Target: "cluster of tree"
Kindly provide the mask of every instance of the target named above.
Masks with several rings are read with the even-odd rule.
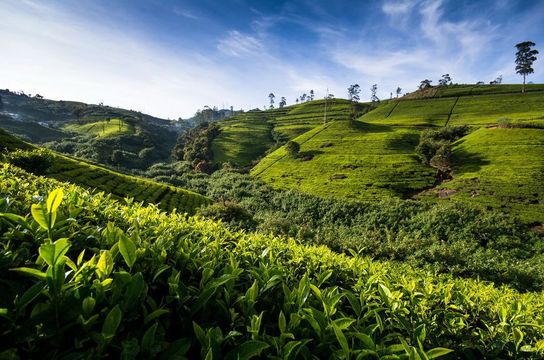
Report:
[[[295,102],[298,104],[299,103],[303,103],[309,101],[313,101],[315,97],[315,94],[313,89],[309,91],[309,94],[303,93],[300,97],[296,98]]]
[[[467,134],[470,129],[464,125],[462,126],[449,126],[435,130],[431,129],[424,130],[421,135],[419,144],[416,148],[416,152],[424,164],[429,165],[437,169],[437,180],[441,181],[450,177],[452,152],[451,149],[451,143]]]
[[[272,92],[268,95],[269,101],[269,108],[272,109],[274,108],[275,98],[276,97]],[[279,106],[279,108],[282,108],[287,105],[287,103],[286,98],[282,96],[280,99]]]
[[[190,162],[195,170],[202,172],[208,173],[214,170],[212,163],[213,157],[211,146],[213,139],[219,135],[220,129],[218,125],[214,123],[204,122],[193,128],[182,133],[178,138],[175,146],[172,151],[172,157],[176,160],[182,160]]]
[[[187,120],[195,125],[198,125],[204,123],[208,123],[218,121],[230,116],[234,115],[234,110],[232,106],[228,109],[220,109],[216,106],[210,107],[206,105],[202,110],[197,110],[194,116],[190,119]]]
[[[438,81],[438,86],[443,87],[448,86],[453,84],[451,76],[449,74],[445,74],[441,76],[441,77]],[[432,80],[427,79],[423,79],[420,83],[418,87],[421,90],[426,89],[432,87]]]

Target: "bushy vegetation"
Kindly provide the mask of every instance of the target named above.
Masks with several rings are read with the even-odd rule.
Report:
[[[465,277],[477,277],[500,284],[508,284],[520,290],[544,290],[543,240],[512,216],[463,203],[440,203],[399,200],[388,200],[368,202],[356,202],[337,199],[325,199],[291,190],[287,191],[275,190],[268,185],[247,175],[227,170],[218,171],[211,175],[197,174],[186,171],[190,168],[177,164],[157,166],[147,175],[157,180],[165,181],[206,195],[219,203],[211,208],[201,208],[200,214],[221,220],[236,230],[258,231],[262,233],[289,236],[307,244],[324,244],[337,252],[346,253],[356,252],[376,258],[406,262],[418,266],[429,266],[439,271]]]
[[[59,180],[74,183],[88,188],[102,190],[119,198],[132,197],[137,201],[158,204],[160,208],[167,210],[177,209],[182,212],[194,213],[199,206],[209,203],[208,199],[196,193],[179,188],[123,174],[96,164],[69,157],[47,150],[34,147],[15,138],[0,130],[0,139],[5,140],[10,146],[4,154],[0,154],[4,160],[35,174],[42,175]]]
[[[451,143],[464,136],[468,133],[469,129],[467,126],[447,126],[439,129],[427,129],[422,132],[419,141],[419,143],[415,150],[417,154],[425,164],[433,166],[433,158],[437,161],[441,161],[437,158],[447,158],[448,166],[449,169],[449,158],[451,154]]]
[[[211,146],[213,139],[219,135],[220,131],[219,126],[215,123],[202,123],[194,128],[186,131],[179,136],[173,150],[172,155],[176,160],[184,160],[192,163],[194,168],[202,172],[211,172],[214,168],[212,163],[213,157]]]
[[[1,212],[0,217],[0,267],[4,275],[0,287],[0,330],[2,334],[0,353],[3,357],[22,358],[169,358],[247,359],[261,355],[279,358],[361,358],[368,357],[435,358],[440,356],[474,358],[503,358],[538,357],[544,355],[542,294],[519,294],[507,288],[498,289],[477,281],[461,280],[387,263],[378,263],[357,255],[351,257],[335,254],[323,247],[301,245],[292,240],[229,231],[217,223],[160,212],[154,207],[113,202],[106,196],[30,175],[10,166],[1,166],[0,173]]]

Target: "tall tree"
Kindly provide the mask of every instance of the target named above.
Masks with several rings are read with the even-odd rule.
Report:
[[[286,99],[285,97],[281,97],[281,99],[279,103],[279,107],[282,108],[285,106],[286,106],[287,102],[286,104]]]
[[[309,96],[309,100],[312,101],[314,100],[314,94],[315,96],[313,88],[311,91],[310,89]]]
[[[274,107],[274,101],[275,95],[272,93],[271,92],[268,96],[270,100],[270,109],[273,109]]]
[[[376,94],[377,92],[377,84],[375,84],[370,87],[371,92],[371,101],[374,102],[378,102],[379,100],[379,99]]]
[[[307,98],[307,94],[305,93],[304,92],[300,98],[301,102],[305,102]]]
[[[357,84],[353,84],[348,87],[348,100],[353,101],[351,102],[356,102],[360,100],[360,95],[359,97],[360,91],[360,86]]]
[[[399,87],[397,87],[396,92],[396,97],[398,98],[401,93],[402,93],[402,89]]]
[[[300,103],[299,102],[299,98],[297,96],[296,100],[296,104]]]
[[[535,46],[535,43],[531,41],[527,41],[516,44],[517,49],[515,62],[517,67],[515,69],[517,73],[523,76],[523,80],[522,93],[526,92],[525,91],[526,76],[534,72],[534,69],[532,68],[533,62],[537,60],[536,56],[539,52],[535,49],[531,49]]]
[[[452,80],[449,74],[445,74],[443,75],[442,76],[440,80],[439,78],[439,86],[447,86],[452,84]]]
[[[360,91],[360,86],[357,84],[353,84],[348,87],[348,98],[352,104],[352,111],[351,116],[352,120],[355,116],[356,110],[356,103],[360,100],[360,96],[359,96],[361,89]]]

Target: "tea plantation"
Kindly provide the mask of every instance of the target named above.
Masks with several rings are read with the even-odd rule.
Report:
[[[542,209],[544,189],[538,180],[542,173],[542,143],[544,139],[544,86],[531,85],[525,94],[521,94],[519,85],[478,85],[437,87],[411,94],[404,97],[366,105],[371,110],[354,120],[344,117],[325,125],[320,125],[292,140],[300,144],[300,151],[296,156],[288,155],[284,148],[280,148],[266,156],[250,172],[279,189],[295,188],[318,196],[363,199],[382,199],[391,197],[408,198],[424,192],[420,198],[433,201],[445,199],[465,201],[501,209],[521,216],[525,222],[544,222]],[[441,182],[436,176],[436,169],[422,163],[415,152],[423,129],[467,125],[474,134],[467,137],[467,146],[462,146],[463,138],[453,149],[451,181]],[[467,184],[467,177],[477,179],[478,184],[460,192],[460,184]],[[480,127],[496,127],[500,123],[512,124],[494,132]],[[323,115],[323,108],[314,107],[314,116]],[[449,187],[459,192],[450,197],[454,192],[439,191]],[[515,173],[515,178],[507,177],[509,173]],[[498,135],[480,136],[485,133]]]
[[[40,150],[32,145],[27,144],[0,130],[0,144],[10,152],[6,156],[7,161],[23,167],[28,170],[48,177],[77,184],[91,189],[95,189],[109,193],[119,198],[130,197],[139,202],[158,204],[160,208],[167,210],[177,209],[178,211],[192,213],[200,206],[211,202],[206,198],[199,194],[176,187],[136,177],[123,174],[93,163],[63,155],[47,150]]]
[[[296,137],[324,123],[325,119],[324,113],[325,105],[327,109],[327,121],[344,120],[349,118],[351,106],[347,100],[333,99],[326,102],[322,100],[316,100],[298,105],[264,111],[251,111],[236,115],[221,123],[221,133],[212,143],[215,163],[222,163],[228,162],[244,166],[250,164],[280,143]]]
[[[455,170],[453,179],[426,193],[423,197],[436,198],[436,194],[450,193],[449,197],[453,200],[478,203],[488,207],[497,208],[510,213],[518,214],[524,220],[528,222],[543,220],[544,208],[544,184],[542,180],[544,175],[544,129],[509,128],[480,128],[454,144],[453,155]]]
[[[0,285],[0,329],[2,336],[0,355],[4,358],[168,358],[246,359],[265,356],[272,358],[410,358],[414,359],[453,358],[538,358],[544,356],[544,306],[541,293],[520,294],[506,287],[496,288],[479,281],[454,278],[387,262],[376,262],[364,257],[339,255],[324,247],[301,245],[294,241],[262,235],[227,231],[221,223],[160,212],[155,206],[120,203],[103,194],[93,193],[78,187],[29,174],[11,165],[0,166],[0,228],[2,248],[0,265],[3,276]]]

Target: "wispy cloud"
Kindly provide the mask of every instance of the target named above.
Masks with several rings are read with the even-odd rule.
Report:
[[[225,38],[220,39],[217,45],[217,49],[224,53],[228,55],[237,57],[257,54],[262,53],[263,49],[263,45],[258,39],[253,36],[243,34],[236,30],[230,30]]]
[[[202,17],[198,16],[193,12],[185,8],[183,8],[179,6],[175,6],[173,9],[173,12],[177,15],[181,16],[188,19],[196,20],[200,20],[201,18]]]

